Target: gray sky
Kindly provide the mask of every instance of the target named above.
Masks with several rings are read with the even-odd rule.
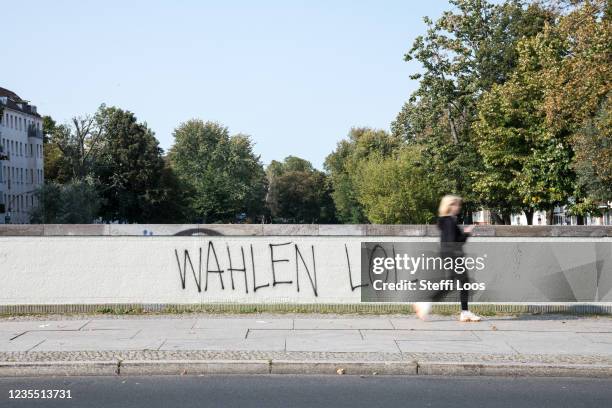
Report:
[[[30,0],[26,2],[6,2],[2,7],[3,42],[0,52],[0,86],[10,89],[37,105],[41,114],[49,114],[62,123],[74,116],[93,113],[102,102],[132,111],[152,128],[164,150],[173,144],[172,132],[180,123],[192,118],[218,121],[234,132],[251,134],[264,163],[290,155],[301,156],[320,168],[326,156],[354,125],[387,129],[416,84],[407,77],[419,68],[417,64],[404,62],[403,57],[415,37],[425,31],[422,15],[436,16],[449,7],[446,1],[265,1],[108,1],[103,2]]]

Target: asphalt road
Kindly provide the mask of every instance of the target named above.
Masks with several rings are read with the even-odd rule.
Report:
[[[178,407],[267,407],[331,407],[335,408],[350,407],[513,407],[555,407],[609,407],[612,400],[612,379],[454,377],[326,376],[176,376],[120,377],[0,378],[0,407],[120,407],[124,408],[137,407],[157,408]],[[57,389],[70,390],[71,399],[9,399],[10,389]]]

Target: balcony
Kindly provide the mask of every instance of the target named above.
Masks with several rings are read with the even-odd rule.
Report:
[[[36,126],[30,125],[28,127],[27,133],[28,131],[28,137],[43,139],[43,137],[42,130],[38,129]]]

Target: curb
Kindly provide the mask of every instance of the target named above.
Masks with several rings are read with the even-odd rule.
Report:
[[[114,376],[118,374],[118,361],[57,361],[55,362],[0,362],[0,377],[34,377],[57,376]]]
[[[237,374],[242,375],[260,374],[345,375],[422,375],[449,376],[484,376],[563,377],[612,378],[612,365],[543,364],[539,363],[507,363],[443,362],[427,361],[423,362],[409,361],[341,361],[281,360],[123,360],[125,361],[23,362],[0,362],[0,377],[92,376],[195,375]]]
[[[154,360],[125,360],[119,362],[119,369],[118,374],[122,376],[139,375],[189,375],[212,374],[270,374],[271,361],[265,360]]]
[[[308,361],[283,360],[273,360],[271,366],[271,374],[317,374],[321,375],[332,374],[363,375],[417,375],[417,363],[414,361]]]
[[[418,365],[418,375],[425,375],[450,376],[510,376],[533,377],[579,377],[602,378],[612,378],[612,366],[606,365],[547,364],[537,363],[473,363],[451,362],[420,362]]]

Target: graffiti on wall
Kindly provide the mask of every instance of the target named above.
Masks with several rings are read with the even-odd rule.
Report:
[[[197,250],[175,249],[174,252],[181,288],[187,290],[188,281],[193,281],[198,292],[206,292],[215,285],[215,290],[243,290],[246,294],[267,288],[272,288],[285,285],[293,286],[297,292],[309,290],[316,298],[319,294],[318,268],[317,253],[314,245],[300,245],[294,242],[270,243],[265,244],[266,257],[263,263],[261,257],[256,257],[253,243],[230,248],[228,243],[222,244],[218,242],[209,241],[206,245],[200,246]],[[344,244],[345,271],[347,288],[353,291],[369,284],[358,284],[360,267],[352,265],[347,246]]]

